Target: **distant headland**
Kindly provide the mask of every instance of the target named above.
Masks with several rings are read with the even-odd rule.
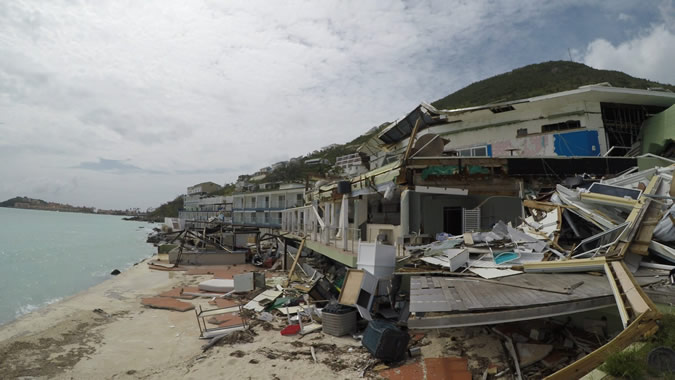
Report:
[[[0,207],[41,210],[52,211],[81,213],[115,215],[132,216],[144,215],[142,214],[139,209],[117,210],[112,210],[98,209],[94,207],[78,206],[53,202],[48,202],[43,200],[26,197],[15,197],[0,203]]]

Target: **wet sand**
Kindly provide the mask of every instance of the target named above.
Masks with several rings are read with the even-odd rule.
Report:
[[[156,378],[291,379],[323,378],[346,379],[357,378],[371,356],[351,337],[338,338],[320,333],[290,337],[281,336],[278,330],[286,324],[279,317],[270,325],[258,325],[253,330],[255,335],[250,343],[223,344],[202,353],[201,347],[206,341],[198,338],[199,332],[194,311],[181,312],[153,309],[141,305],[140,298],[153,296],[177,286],[194,285],[213,276],[207,275],[188,275],[183,272],[150,271],[146,263],[142,262],[117,276],[76,295],[26,315],[0,328],[0,375],[8,379],[26,377],[68,379]],[[206,298],[185,301],[211,308]],[[314,345],[318,362],[314,363],[309,345]]]

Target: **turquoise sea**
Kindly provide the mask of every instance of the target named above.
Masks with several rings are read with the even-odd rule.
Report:
[[[0,324],[5,324],[24,314],[77,293],[112,277],[109,273],[115,269],[123,271],[143,259],[151,256],[156,249],[144,241],[155,225],[143,222],[124,221],[121,216],[115,216],[4,208],[0,208]]]

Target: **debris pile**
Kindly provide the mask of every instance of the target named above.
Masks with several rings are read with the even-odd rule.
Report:
[[[306,254],[304,237],[291,255],[278,244],[266,251],[257,247],[254,255],[257,266],[233,266],[222,269],[186,268],[186,274],[214,274],[214,279],[201,282],[198,287],[180,287],[142,301],[150,306],[180,309],[197,297],[209,297],[214,308],[195,308],[201,338],[210,339],[204,350],[221,341],[236,342],[254,340],[253,328],[278,331],[296,350],[284,351],[272,346],[258,350],[268,359],[305,360],[322,363],[337,371],[349,368],[374,373],[389,379],[439,372],[457,372],[457,378],[497,378],[507,373],[517,378],[577,378],[596,368],[610,353],[620,350],[646,334],[654,333],[660,314],[648,294],[672,299],[675,264],[675,186],[672,180],[674,166],[644,170],[632,169],[612,178],[571,177],[545,192],[530,193],[523,199],[524,213],[518,225],[498,221],[487,231],[469,232],[455,236],[443,232],[430,244],[405,246],[405,255],[397,255],[396,248],[384,244],[360,242],[356,268],[348,268],[321,255]],[[498,362],[475,361],[469,366],[470,350],[439,350],[448,357],[430,357],[424,354],[433,344],[418,331],[463,328],[478,326],[480,333],[502,343],[503,357]],[[300,341],[304,336],[321,331],[330,336],[361,341],[357,347],[340,347]],[[610,308],[618,308],[619,321],[618,332],[601,314],[577,314]],[[343,359],[344,350],[358,354],[358,358]],[[160,271],[169,268],[154,262]],[[318,351],[329,356],[317,358]]]

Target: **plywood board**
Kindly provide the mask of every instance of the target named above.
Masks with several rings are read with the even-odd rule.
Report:
[[[486,268],[469,268],[469,272],[470,271],[478,275],[483,278],[488,279],[498,278],[503,277],[510,276],[523,273],[523,272],[510,269]]]
[[[365,275],[363,270],[348,270],[344,282],[343,287],[340,294],[338,299],[338,303],[345,305],[351,306],[356,304],[360,292],[363,279]]]

